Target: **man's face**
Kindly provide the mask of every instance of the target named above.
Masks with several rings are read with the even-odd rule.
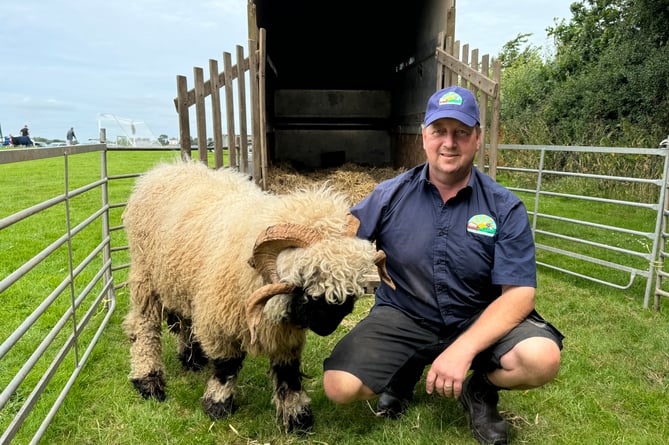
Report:
[[[455,119],[443,118],[435,121],[422,131],[423,146],[428,160],[432,168],[443,174],[468,174],[480,144],[480,131],[475,127],[470,127]]]

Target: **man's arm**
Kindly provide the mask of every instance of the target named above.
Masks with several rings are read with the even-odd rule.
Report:
[[[446,386],[448,396],[458,397],[461,392],[463,382],[475,356],[496,342],[526,318],[535,307],[535,288],[526,286],[503,286],[501,295],[490,304],[481,314],[478,319],[435,359],[426,377],[426,391],[430,394],[435,390],[442,395]]]

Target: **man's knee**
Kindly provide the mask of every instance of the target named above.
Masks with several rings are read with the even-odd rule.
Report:
[[[370,389],[363,385],[362,381],[354,375],[344,371],[330,370],[324,372],[323,379],[323,385],[324,391],[327,397],[334,402],[342,404],[349,403],[358,400],[367,400],[375,395]]]
[[[540,337],[534,337],[519,343],[520,365],[525,368],[529,379],[528,384],[536,387],[541,386],[553,380],[557,375],[560,367],[561,357],[561,352],[559,346],[551,339]]]

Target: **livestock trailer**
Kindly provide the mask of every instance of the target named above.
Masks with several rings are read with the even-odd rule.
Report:
[[[194,87],[189,89],[186,77],[178,74],[175,104],[179,118],[182,157],[191,157],[190,107],[195,106],[197,137],[199,156],[201,162],[207,162],[207,147],[212,144],[217,169],[224,165],[223,149],[229,148],[229,165],[251,173],[258,183],[264,185],[269,164],[287,162],[300,169],[336,167],[348,162],[370,166],[410,167],[424,161],[420,129],[427,98],[441,87],[456,84],[470,88],[479,95],[484,142],[489,132],[489,172],[494,177],[496,159],[495,155],[499,108],[499,80],[501,69],[497,60],[490,64],[486,54],[479,59],[478,51],[455,41],[455,0],[416,0],[402,4],[370,0],[364,3],[344,0],[328,5],[306,0],[248,0],[249,51],[246,57],[243,47],[237,45],[237,63],[233,65],[231,52],[224,52],[223,69],[220,73],[217,60],[209,60],[210,79],[205,81],[203,68],[194,67]],[[210,98],[213,133],[212,142],[207,136],[206,98]],[[483,170],[485,155],[482,147],[478,157],[478,168]],[[239,146],[224,147],[224,140],[240,141]],[[249,113],[252,121],[250,132],[246,124]],[[226,108],[226,120],[221,115],[221,108]]]
[[[306,0],[250,0],[248,17],[249,39],[257,42],[259,29],[266,30],[265,120],[268,158],[274,161],[287,161],[297,167],[310,168],[336,167],[347,162],[376,166],[411,166],[423,161],[419,131],[427,98],[436,90],[438,73],[435,53],[440,33],[454,34],[454,0],[416,0],[391,4],[386,1],[372,0],[366,1],[342,0],[328,4]]]

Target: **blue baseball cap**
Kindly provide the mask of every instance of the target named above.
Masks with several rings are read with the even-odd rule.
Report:
[[[424,123],[426,127],[436,120],[443,118],[453,118],[471,127],[479,123],[480,113],[478,104],[472,92],[468,89],[456,86],[452,86],[440,90],[433,94],[428,101]]]

